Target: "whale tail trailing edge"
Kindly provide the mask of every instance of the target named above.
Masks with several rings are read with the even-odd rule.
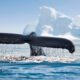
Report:
[[[4,33],[0,33],[0,44],[18,44],[29,43],[31,47],[32,46],[45,47],[57,48],[68,49],[70,53],[73,53],[75,51],[75,47],[73,43],[69,40],[63,38],[49,37],[40,37],[36,36],[36,35],[34,32],[32,33],[31,34],[26,36],[24,35],[16,34]]]

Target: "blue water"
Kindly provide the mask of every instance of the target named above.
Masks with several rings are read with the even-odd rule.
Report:
[[[5,62],[0,62],[0,80],[80,80],[80,63],[64,63],[56,62],[52,63],[48,62],[34,63],[23,63],[19,62],[21,63],[14,62],[10,63],[12,62],[3,61]]]
[[[69,55],[68,53],[66,54],[67,51],[64,51],[64,53],[60,52],[57,54],[55,50],[55,52],[53,56],[53,57],[55,56],[56,61],[52,60],[55,58],[51,59],[51,57],[44,57],[36,59],[36,57],[34,57],[27,59],[27,58],[23,60],[23,59],[16,60],[14,59],[11,60],[11,59],[9,56],[6,60],[4,56],[2,60],[0,56],[0,80],[80,80],[80,53],[79,55],[80,51],[80,41],[76,41],[78,42],[75,42],[76,48],[76,50],[74,54],[72,56],[69,52]],[[24,48],[20,48],[19,46],[15,48],[17,49],[15,51],[13,48],[12,52],[13,50],[12,55],[14,51],[14,55],[16,54],[21,52],[21,53],[24,53],[25,55],[25,48]],[[11,48],[9,48],[6,50],[5,51],[1,51],[0,49],[0,54],[8,55],[10,54],[11,57],[11,53],[9,53],[11,50],[8,50],[9,49]],[[21,51],[21,49],[22,49],[22,52]],[[3,48],[2,46],[1,48]],[[39,61],[41,62],[38,62]]]

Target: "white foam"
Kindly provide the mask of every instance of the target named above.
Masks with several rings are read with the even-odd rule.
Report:
[[[38,56],[33,56],[29,57],[23,56],[0,56],[0,61],[13,61],[11,62],[17,61],[30,62],[39,62],[37,63],[45,61],[50,62],[61,62],[68,63],[73,62],[78,60],[78,58],[76,57],[73,58],[69,57],[64,58],[56,57],[52,57]]]

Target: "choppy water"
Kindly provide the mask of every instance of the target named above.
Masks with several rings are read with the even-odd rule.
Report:
[[[76,50],[74,54],[70,54],[67,50],[55,49],[54,50],[50,49],[44,49],[47,55],[48,56],[45,56],[29,57],[29,52],[30,54],[29,47],[30,46],[25,46],[28,44],[20,45],[0,45],[0,80],[56,80],[54,79],[59,80],[80,80],[80,40],[76,40],[78,41],[74,41],[74,42],[76,46]]]

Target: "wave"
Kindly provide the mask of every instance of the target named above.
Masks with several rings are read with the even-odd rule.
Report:
[[[53,57],[39,56],[33,56],[29,57],[23,56],[0,56],[0,61],[4,61],[15,62],[33,62],[40,63],[45,61],[48,62],[53,63],[51,62],[56,62],[69,63],[77,61],[79,61],[79,58],[75,57],[74,58],[68,57],[63,58],[59,57]]]

